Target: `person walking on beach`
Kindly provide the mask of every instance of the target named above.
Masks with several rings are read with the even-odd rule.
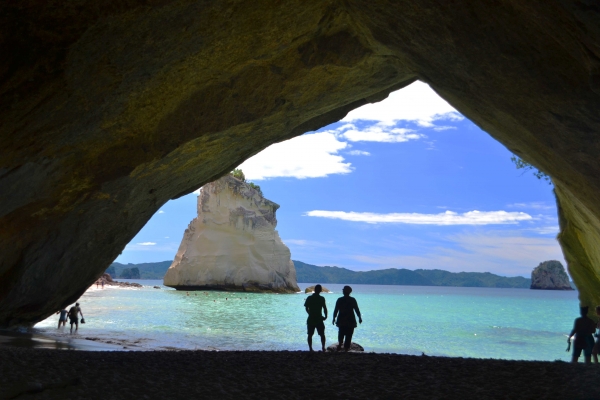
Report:
[[[307,340],[310,352],[314,351],[312,345],[312,338],[316,329],[318,334],[321,338],[322,350],[324,353],[326,343],[324,322],[327,318],[328,313],[326,305],[325,298],[319,295],[322,291],[322,286],[319,284],[315,286],[313,294],[307,298],[304,304],[305,309],[308,315],[307,322]],[[322,316],[322,310],[324,310],[324,316]]]
[[[55,314],[60,314],[58,324],[57,330],[58,329],[62,326],[65,327],[66,323],[67,316],[68,312],[66,309],[62,309],[56,312],[58,313]]]
[[[582,351],[584,352],[585,364],[591,364],[592,351],[594,346],[594,339],[593,334],[595,333],[596,323],[587,316],[588,310],[588,306],[584,307],[580,307],[580,313],[581,317],[575,319],[573,328],[568,338],[569,348],[571,343],[571,337],[575,334],[575,340],[572,358],[572,363],[577,363]]]
[[[345,352],[349,351],[352,341],[353,332],[357,325],[355,314],[359,316],[359,323],[362,323],[362,318],[356,299],[349,296],[353,289],[349,286],[344,286],[343,291],[343,297],[338,298],[334,310],[332,324],[336,324],[339,328],[338,337],[338,345],[337,350],[340,351],[343,343]],[[337,317],[337,325],[336,322],[336,315]]]
[[[81,310],[79,302],[74,305],[76,306],[71,307],[68,313],[70,321],[70,333],[74,332],[73,331],[73,325],[74,323],[76,328],[75,331],[79,330],[78,329],[79,322],[78,318],[78,315],[81,314],[82,320],[82,322],[84,317]]]

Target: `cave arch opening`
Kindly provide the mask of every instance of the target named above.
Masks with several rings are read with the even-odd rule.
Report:
[[[560,257],[560,250],[553,236],[557,233],[555,208],[550,186],[531,177],[522,177],[510,160],[511,152],[457,112],[423,83],[417,83],[393,93],[384,101],[357,109],[342,120],[296,138],[273,145],[240,165],[248,179],[260,184],[266,197],[280,204],[278,229],[284,241],[292,250],[292,258],[309,264],[342,266],[357,270],[394,268],[427,269],[431,267],[453,271],[491,272],[503,275],[525,275],[542,260]],[[183,231],[195,214],[197,198],[194,193],[164,204],[117,260],[122,265],[115,271],[118,275],[132,263],[163,261],[162,266],[153,265],[139,272],[160,274],[159,269],[168,267],[178,247]],[[187,319],[183,329],[205,329],[198,344],[203,349],[214,345],[206,338],[219,330],[225,337],[219,337],[218,344],[226,343],[225,326],[205,324],[205,319],[218,320],[219,310],[210,308],[210,302],[247,301],[245,294],[227,293],[177,293],[168,290],[167,296],[191,304],[199,298],[209,298],[208,305],[196,315],[193,306],[179,310]],[[161,305],[148,296],[143,309],[123,311],[131,318],[145,318]],[[399,103],[426,108],[403,114],[401,118],[386,117]],[[162,328],[167,336],[174,330],[166,324]],[[507,260],[517,265],[507,269]],[[244,333],[236,328],[232,335]],[[136,343],[127,339],[120,344]],[[159,259],[157,254],[171,254]],[[545,251],[553,255],[540,256]]]
[[[295,138],[272,145],[240,165],[248,177],[261,185],[266,197],[280,204],[278,229],[284,241],[292,250],[293,259],[316,265],[334,265],[359,270],[390,268],[424,269],[437,268],[456,272],[465,271],[490,272],[502,275],[528,276],[537,263],[556,258],[566,265],[555,237],[558,231],[555,201],[551,186],[530,176],[523,176],[510,161],[512,153],[452,107],[424,83],[418,81],[391,94],[385,100],[359,107],[337,122]],[[125,264],[132,262],[169,261],[176,253],[184,229],[195,214],[197,197],[189,195],[165,204],[115,261]],[[365,235],[369,237],[373,247],[365,246]],[[328,255],[326,242],[335,250]],[[363,254],[355,252],[363,246]]]

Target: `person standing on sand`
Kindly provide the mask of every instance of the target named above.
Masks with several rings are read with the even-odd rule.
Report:
[[[68,312],[66,309],[58,310],[56,314],[60,314],[58,324],[57,330],[58,329],[61,327],[61,322],[63,327],[66,325],[66,321]]]
[[[321,338],[322,347],[322,351],[325,352],[325,343],[326,343],[324,322],[327,318],[328,313],[325,300],[320,294],[322,290],[322,286],[319,284],[315,286],[313,294],[307,298],[304,304],[305,309],[308,315],[307,322],[307,340],[310,352],[314,351],[312,347],[312,338],[316,329],[318,334]],[[322,316],[322,309],[324,312],[325,316]]]
[[[362,323],[362,318],[356,299],[349,296],[353,289],[349,286],[344,286],[343,291],[343,297],[338,298],[335,306],[332,323],[338,326],[339,330],[338,337],[338,345],[337,350],[340,351],[343,343],[346,352],[349,351],[352,341],[353,332],[357,325],[355,314],[359,316],[359,323]],[[336,324],[336,315],[337,317],[337,324]]]
[[[600,305],[596,306],[595,310],[596,314],[599,318],[598,322],[596,325],[596,331],[594,334],[595,338],[595,343],[592,351],[592,355],[596,364],[598,363],[598,354],[600,350],[600,331],[597,329],[600,329]]]
[[[82,319],[82,321],[84,317],[80,307],[79,308],[79,303],[76,303],[76,305],[70,308],[69,312],[68,313],[70,321],[70,333],[74,332],[73,331],[73,325],[74,323],[76,327],[75,331],[79,330],[78,329],[79,322],[78,318],[78,314],[81,314]]]
[[[571,343],[571,337],[575,334],[575,341],[572,358],[572,363],[577,363],[582,351],[584,352],[585,364],[591,364],[592,351],[594,346],[594,341],[593,334],[595,333],[596,323],[587,316],[588,312],[588,306],[580,307],[580,318],[575,319],[573,328],[568,338],[569,348]]]

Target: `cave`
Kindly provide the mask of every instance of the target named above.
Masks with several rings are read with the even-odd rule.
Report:
[[[517,155],[551,176],[555,185],[561,230],[558,238],[583,304],[600,304],[600,202],[600,165],[598,161],[600,118],[600,9],[589,2],[507,0],[494,2],[376,1],[299,1],[269,2],[142,0],[110,1],[99,7],[96,3],[25,0],[0,4],[0,158],[0,327],[31,326],[76,299],[95,281],[155,212],[168,200],[178,198],[219,177],[269,145],[337,121],[354,108],[384,99],[388,94],[418,80],[428,83],[443,99]]]

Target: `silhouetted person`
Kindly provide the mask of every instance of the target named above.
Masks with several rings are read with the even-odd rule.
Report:
[[[600,340],[599,335],[600,331],[597,330],[600,329],[600,305],[595,308],[596,314],[597,315],[599,319],[597,324],[596,325],[596,333],[593,335],[596,337],[595,342],[592,353],[594,360],[595,363],[598,363],[598,354],[600,350]]]
[[[58,313],[55,314],[60,314],[59,318],[58,325],[57,329],[61,327],[61,323],[63,327],[66,325],[66,321],[68,312],[66,309],[62,309],[56,312]]]
[[[353,289],[349,286],[344,286],[343,291],[344,296],[337,299],[335,306],[332,323],[338,326],[339,330],[338,335],[338,351],[340,350],[343,343],[345,351],[349,350],[352,342],[352,338],[354,330],[357,326],[355,314],[359,316],[359,323],[362,323],[362,318],[356,299],[349,296]],[[336,315],[337,317],[337,325],[336,322]]]
[[[581,317],[576,319],[575,319],[573,328],[569,336],[568,341],[569,345],[571,342],[571,337],[575,334],[575,340],[572,358],[572,363],[576,363],[583,350],[584,353],[585,363],[591,363],[591,359],[594,342],[593,334],[595,333],[596,323],[587,316],[588,310],[588,306],[584,307],[580,307],[580,311]]]
[[[313,352],[312,343],[312,338],[316,329],[318,334],[321,338],[322,347],[322,351],[325,351],[325,343],[326,343],[324,322],[327,318],[328,313],[325,300],[320,294],[322,290],[322,285],[316,285],[313,294],[306,299],[304,306],[308,314],[307,323],[307,341],[309,346],[309,350]],[[324,312],[325,316],[322,316],[322,309]]]
[[[76,328],[75,331],[79,330],[78,329],[79,322],[78,318],[78,314],[81,314],[82,319],[84,317],[78,303],[76,303],[76,305],[70,308],[69,312],[68,313],[70,321],[70,331],[72,334],[73,330],[74,323]]]

